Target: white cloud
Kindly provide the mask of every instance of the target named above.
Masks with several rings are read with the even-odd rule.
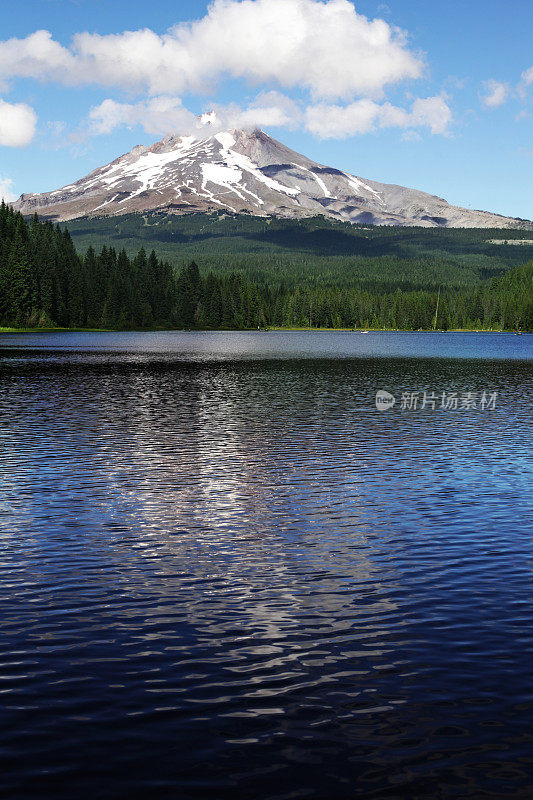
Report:
[[[492,79],[485,81],[483,85],[484,93],[481,97],[483,104],[489,108],[498,108],[510,99],[519,99],[526,100],[528,89],[533,83],[533,66],[522,72],[519,82],[513,85]]]
[[[533,83],[533,66],[523,72],[521,76],[521,81],[523,85],[528,86]]]
[[[528,89],[533,83],[533,66],[527,69],[522,73],[520,81],[517,87],[517,93],[520,98],[525,99],[527,94]]]
[[[321,138],[342,138],[371,132],[379,128],[397,127],[403,129],[428,127],[432,134],[446,134],[452,119],[452,113],[443,95],[414,100],[410,111],[387,103],[379,104],[371,100],[363,99],[346,106],[319,104],[309,107],[306,111],[306,126],[309,131]]]
[[[89,115],[89,129],[92,134],[107,134],[120,127],[134,127],[140,124],[147,134],[160,135],[175,131],[188,131],[196,122],[196,115],[184,108],[179,97],[159,96],[133,104],[120,103],[110,99],[106,99],[99,105],[91,109]]]
[[[246,108],[242,108],[235,104],[224,106],[215,103],[212,109],[216,112],[217,122],[221,128],[226,129],[230,128],[281,127],[293,128],[298,127],[302,120],[302,112],[300,106],[292,99],[276,91],[260,93]]]
[[[260,93],[245,109],[236,104],[224,105],[214,104],[209,111],[213,112],[207,124],[185,108],[179,98],[167,96],[155,97],[132,104],[119,103],[111,99],[107,99],[97,106],[92,108],[89,115],[89,133],[94,134],[105,134],[123,126],[130,127],[141,126],[146,133],[161,136],[171,133],[182,135],[203,133],[207,135],[220,130],[239,128],[267,127],[302,127],[320,138],[341,138],[368,133],[380,128],[396,127],[403,129],[428,128],[432,134],[446,135],[452,119],[452,113],[446,101],[446,95],[414,100],[410,110],[395,106],[387,102],[381,104],[367,98],[361,99],[347,105],[312,104],[305,108],[279,92]]]
[[[91,83],[140,90],[156,96],[208,90],[213,82],[225,77],[246,79],[256,84],[272,83],[309,90],[315,98],[348,100],[356,96],[380,97],[387,85],[421,76],[424,68],[423,60],[409,49],[405,33],[381,19],[371,20],[357,12],[350,0],[214,0],[203,19],[177,25],[161,36],[148,29],[109,35],[77,33],[70,48],[61,46],[47,31],[38,31],[25,38],[0,42],[0,82],[18,76],[57,81],[70,85]]]
[[[75,58],[71,52],[52,39],[52,35],[47,31],[41,30],[29,35],[23,39],[11,39],[0,43],[0,80],[5,81],[14,77],[46,79],[56,80],[63,83],[69,83],[75,69]]]
[[[19,147],[23,147],[29,144],[34,137],[37,119],[35,112],[29,105],[23,103],[11,104],[0,99],[0,146]]]
[[[320,104],[309,107],[306,112],[306,126],[309,131],[321,138],[340,138],[369,132],[375,128],[376,119],[379,115],[380,106],[372,100],[363,99],[346,106]]]
[[[198,132],[202,127],[202,122],[191,112],[183,106],[180,98],[162,95],[132,104],[119,103],[111,99],[106,99],[99,105],[91,109],[89,115],[89,132],[93,134],[106,134],[120,127],[130,127],[141,126],[147,134],[160,135],[175,133],[182,135]],[[273,126],[294,127],[301,118],[301,112],[297,104],[289,98],[277,92],[269,92],[258,95],[251,104],[244,108],[232,103],[226,106],[214,104],[211,109],[215,114],[206,130],[210,133],[216,130],[235,128],[269,127]]]
[[[485,93],[482,97],[483,104],[489,108],[497,108],[504,104],[508,98],[509,92],[509,86],[505,83],[492,79],[484,82],[484,89]]]
[[[12,191],[13,184],[13,180],[0,175],[0,202],[2,199],[7,202],[12,202],[17,199],[15,194]]]
[[[420,127],[428,127],[432,134],[438,134],[443,135],[447,133],[450,124],[452,120],[452,113],[446,101],[445,96],[437,96],[424,99],[417,99],[413,104],[410,119],[409,126]]]

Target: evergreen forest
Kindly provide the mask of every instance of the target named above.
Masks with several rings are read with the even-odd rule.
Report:
[[[314,327],[325,328],[533,330],[533,261],[522,262],[530,250],[529,244],[507,244],[503,252],[489,241],[487,253],[479,252],[480,238],[509,241],[528,235],[524,231],[466,232],[413,229],[352,229],[325,221],[308,221],[302,225],[285,221],[270,221],[273,245],[256,253],[235,246],[206,249],[205,239],[189,232],[187,241],[147,252],[143,241],[135,252],[110,231],[109,241],[96,247],[90,239],[81,254],[81,225],[91,226],[94,220],[76,221],[77,230],[35,217],[29,221],[3,202],[0,208],[0,326],[7,328],[184,329],[249,329],[271,327]],[[253,229],[258,223],[240,219],[232,224],[216,218],[205,223],[223,227],[224,236],[208,236],[208,240],[228,239],[228,232],[239,225]],[[207,215],[195,215],[195,220],[181,220],[181,225],[198,226]],[[106,220],[104,226],[123,224]]]

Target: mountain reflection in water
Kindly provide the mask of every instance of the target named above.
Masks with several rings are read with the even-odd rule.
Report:
[[[525,798],[530,796],[532,632],[530,445],[531,364],[524,358],[497,358],[493,353],[513,342],[464,339],[465,354],[424,358],[431,335],[409,340],[410,354],[389,352],[399,345],[372,333],[353,346],[339,333],[313,347],[311,338],[281,341],[279,353],[268,334],[231,355],[231,335],[177,337],[180,347],[144,348],[151,335],[112,334],[112,348],[56,335],[0,350],[1,679],[3,748],[2,793],[8,797],[329,798]],[[374,397],[380,387],[398,396],[405,390],[499,391],[495,411],[375,410]]]

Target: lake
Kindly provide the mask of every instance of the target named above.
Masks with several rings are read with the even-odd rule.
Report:
[[[184,333],[5,334],[0,336],[0,746],[0,793],[7,798],[141,798],[277,800],[531,798],[533,775],[533,567],[531,467],[532,335],[428,333]],[[379,389],[395,400],[386,411],[375,408]]]

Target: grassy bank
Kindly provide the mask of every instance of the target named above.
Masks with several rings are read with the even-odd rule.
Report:
[[[182,332],[219,332],[223,333],[234,332],[349,332],[360,333],[367,332],[390,333],[468,333],[523,333],[512,329],[487,329],[461,328],[444,330],[422,329],[396,329],[374,328],[370,327],[365,329],[348,327],[339,327],[335,328],[327,327],[296,327],[270,326],[259,331],[255,328],[213,329],[200,328],[192,329],[174,328],[116,329],[43,327],[27,327],[23,328],[5,327],[0,327],[0,334],[5,333],[59,333],[63,332],[78,333],[127,333]]]
[[[0,333],[40,333],[63,332],[111,332],[110,329],[89,328],[63,327],[23,327],[19,328],[11,327],[0,327]]]

